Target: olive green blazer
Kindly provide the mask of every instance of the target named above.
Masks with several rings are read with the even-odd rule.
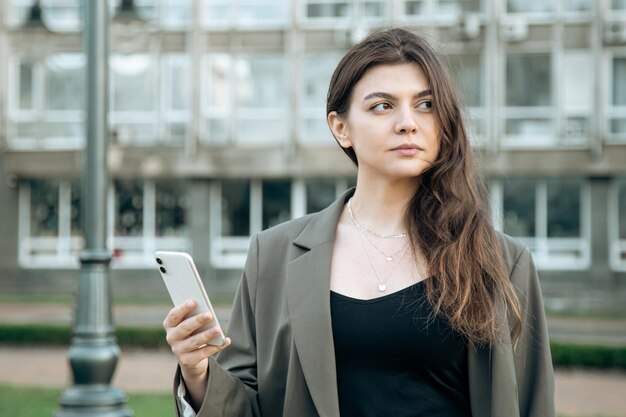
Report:
[[[204,403],[198,413],[199,417],[235,416],[296,417],[339,417],[339,411],[330,308],[329,281],[335,231],[342,208],[354,190],[350,190],[323,211],[287,222],[260,233],[252,239],[243,275],[234,303],[228,333],[232,340],[231,346],[209,360],[209,375]],[[468,348],[468,366],[472,417],[555,417],[553,373],[546,325],[538,277],[529,252],[509,237],[501,235],[504,257],[521,303],[524,321],[521,338],[515,350],[511,348],[509,325],[503,307],[498,312],[502,324],[501,339],[505,342],[490,348]],[[174,394],[176,393],[180,374],[179,369],[175,378]],[[177,402],[178,416],[182,415]]]

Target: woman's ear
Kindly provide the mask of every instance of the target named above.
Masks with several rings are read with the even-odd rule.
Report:
[[[349,136],[347,124],[344,118],[335,112],[337,111],[333,111],[328,114],[327,118],[328,124],[334,136],[342,148],[348,148],[352,147],[352,143]]]

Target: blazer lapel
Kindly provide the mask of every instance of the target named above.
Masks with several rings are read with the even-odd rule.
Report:
[[[469,381],[472,415],[484,417],[519,417],[519,412],[513,353],[510,335],[510,329],[505,309],[502,302],[496,302],[496,316],[501,326],[499,330],[497,342],[494,346],[484,347],[468,347],[468,365]]]
[[[339,408],[336,372],[330,308],[330,273],[336,226],[347,196],[351,194],[351,189],[326,209],[312,217],[311,221],[294,241],[294,244],[308,251],[287,264],[287,292],[289,316],[293,336],[309,391],[319,415],[325,417],[339,417]]]

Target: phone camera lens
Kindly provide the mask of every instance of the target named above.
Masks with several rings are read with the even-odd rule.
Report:
[[[156,258],[156,262],[160,265],[163,263],[161,259],[160,258]]]
[[[166,269],[163,267],[161,267],[159,268],[162,273],[166,273]]]

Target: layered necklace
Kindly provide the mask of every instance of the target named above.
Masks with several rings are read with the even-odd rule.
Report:
[[[349,214],[358,231],[362,244],[370,265],[378,281],[378,290],[381,292],[385,292],[387,288],[387,283],[400,263],[409,246],[409,242],[405,242],[405,244],[392,254],[387,254],[372,241],[370,237],[363,235],[368,234],[381,239],[398,239],[407,237],[409,233],[391,234],[387,235],[378,233],[371,230],[360,224],[355,217],[351,207],[351,198],[347,204]],[[387,277],[383,280],[380,275],[374,264],[366,243],[366,239],[380,254],[382,254],[387,262],[392,263],[399,253],[399,256],[396,261]]]

